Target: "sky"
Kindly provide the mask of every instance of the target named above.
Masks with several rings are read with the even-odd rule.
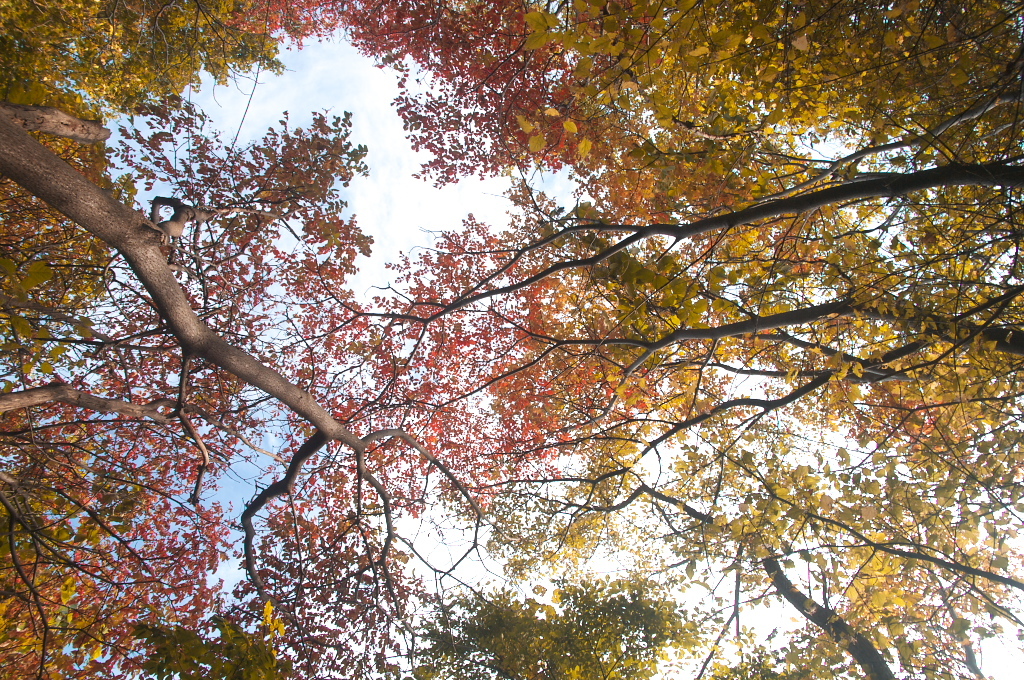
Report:
[[[480,180],[473,177],[440,189],[414,176],[428,154],[414,152],[405,137],[401,120],[390,104],[399,93],[394,74],[377,68],[352,47],[340,41],[307,44],[302,50],[283,53],[282,60],[288,69],[281,75],[262,73],[254,90],[250,80],[216,88],[207,85],[191,96],[230,138],[238,131],[240,143],[259,137],[288,110],[293,125],[302,125],[311,118],[311,112],[329,110],[339,116],[345,110],[353,113],[352,143],[368,146],[369,177],[356,177],[344,193],[361,229],[375,239],[371,258],[359,261],[360,273],[351,283],[357,296],[388,281],[388,273],[383,266],[416,246],[431,245],[430,232],[458,227],[468,214],[491,224],[503,224],[510,204],[502,195],[510,186],[510,178],[502,177]]]
[[[481,181],[472,177],[440,189],[414,176],[428,155],[414,152],[405,137],[401,121],[390,102],[399,94],[394,74],[377,68],[342,40],[308,44],[304,49],[281,54],[287,70],[282,74],[262,73],[254,89],[252,79],[215,87],[208,83],[190,95],[230,140],[237,134],[240,144],[259,137],[279,120],[283,111],[290,111],[292,125],[304,125],[313,111],[352,112],[353,118],[352,143],[368,146],[369,177],[356,177],[345,192],[351,213],[356,214],[360,228],[374,239],[373,254],[357,262],[360,272],[350,281],[355,294],[370,297],[375,286],[386,286],[390,279],[385,264],[396,261],[401,253],[432,244],[430,232],[457,228],[468,214],[497,227],[505,222],[510,203],[503,195],[512,181],[505,176]],[[1015,680],[1024,664],[1018,645],[1007,639],[985,642],[979,655],[984,671],[996,680]],[[418,536],[418,547],[444,561],[444,538],[429,535],[429,527],[410,527],[409,536]],[[548,176],[543,183],[550,192],[567,200],[573,188],[566,176]],[[247,494],[235,502],[247,500],[254,486],[243,471],[239,480],[225,491]],[[238,566],[231,564],[216,575],[230,583],[242,576]],[[486,571],[475,566],[481,579],[488,579]]]

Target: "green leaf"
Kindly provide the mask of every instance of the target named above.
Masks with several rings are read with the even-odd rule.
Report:
[[[535,32],[540,32],[545,31],[548,27],[547,21],[543,12],[538,11],[534,11],[526,14],[524,17],[526,24]]]
[[[540,48],[547,44],[551,38],[551,34],[544,32],[536,32],[529,35],[526,40],[524,45],[525,49],[531,50],[535,50]]]
[[[53,270],[47,265],[40,261],[33,261],[29,266],[27,270],[27,275],[22,279],[21,284],[27,291],[49,280],[53,277]]]

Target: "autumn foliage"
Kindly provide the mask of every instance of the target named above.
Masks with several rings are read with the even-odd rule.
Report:
[[[180,7],[121,2],[98,14],[72,3],[0,10],[5,28],[61,58],[49,65],[5,36],[0,49],[19,70],[46,73],[36,88],[3,83],[17,103],[61,105],[75,113],[131,109],[116,146],[92,149],[0,122],[2,312],[0,650],[6,667],[43,678],[247,668],[302,677],[588,677],[604,667],[608,677],[649,677],[671,666],[705,677],[783,677],[782,663],[811,677],[977,677],[976,644],[1020,623],[1021,360],[1024,344],[1020,245],[1022,69],[1018,8],[995,2],[575,2],[552,5],[501,2],[220,3],[189,25]],[[349,139],[349,114],[283,121],[250,146],[229,145],[179,92],[203,70],[222,78],[245,67],[273,68],[278,39],[312,39],[337,30],[400,77],[397,105],[414,147],[432,153],[423,174],[436,182],[512,171],[514,213],[504,226],[468,219],[396,264],[391,288],[361,301],[345,285],[372,244],[346,212],[341,190],[365,172],[365,148]],[[402,523],[418,516],[459,526],[471,539],[457,563],[485,550],[513,585],[557,575],[552,604],[508,590],[444,592],[453,574],[423,554]],[[191,215],[182,241],[168,244],[139,192],[173,195]],[[577,197],[545,197],[529,184],[534,167],[566,171],[580,186]],[[804,620],[774,643],[745,613],[767,608]],[[236,564],[247,577],[232,594],[221,592],[215,573]],[[612,560],[629,576],[596,581],[591,572]],[[145,56],[159,35],[173,36],[161,60]],[[107,81],[86,68],[95,53],[111,70]],[[730,671],[723,638],[747,655]]]

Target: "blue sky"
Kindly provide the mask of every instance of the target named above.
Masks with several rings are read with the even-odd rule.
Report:
[[[394,74],[377,68],[347,43],[336,41],[309,44],[301,50],[285,52],[281,57],[288,70],[281,75],[262,73],[254,89],[251,80],[220,87],[205,86],[191,96],[214,120],[215,126],[231,138],[238,130],[240,143],[259,137],[288,110],[294,126],[310,120],[312,111],[353,112],[352,142],[368,146],[369,176],[356,178],[345,193],[352,213],[356,214],[360,228],[374,238],[373,256],[360,262],[360,275],[351,283],[358,296],[371,287],[388,283],[388,274],[383,265],[396,260],[400,252],[431,243],[430,231],[457,228],[468,213],[495,226],[505,222],[509,203],[502,195],[511,184],[507,176],[485,180],[471,178],[440,189],[413,176],[428,155],[414,152],[405,137],[401,120],[390,104],[399,93]]]

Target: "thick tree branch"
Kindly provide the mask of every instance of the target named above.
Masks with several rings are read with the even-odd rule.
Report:
[[[841,314],[849,310],[851,304],[845,300],[836,301],[764,316],[755,316],[745,321],[731,323],[709,328],[680,328],[657,341],[649,344],[644,353],[625,369],[625,375],[629,375],[638,368],[659,349],[687,340],[715,340],[788,326],[807,324],[835,314]]]
[[[913,323],[923,329],[928,323],[951,339],[955,339],[957,326],[980,336],[983,340],[994,343],[994,348],[999,351],[1017,355],[1024,355],[1024,333],[1013,329],[964,323],[961,319],[988,309],[1001,303],[1005,304],[1024,293],[1024,286],[1017,286],[997,298],[985,302],[960,315],[953,321],[930,315],[909,319],[889,313],[883,313],[870,306],[853,304],[843,299],[765,316],[753,316],[748,320],[707,328],[681,328],[652,343],[648,343],[645,352],[624,371],[627,376],[638,368],[659,349],[687,340],[713,340],[815,322],[832,315],[862,315],[871,318],[901,323]],[[856,357],[849,358],[863,366],[867,363]],[[917,351],[918,345],[910,345],[908,351]],[[601,344],[616,344],[616,340],[606,340]],[[879,379],[889,376],[882,374]]]
[[[776,591],[798,610],[801,614],[828,634],[833,640],[847,651],[863,669],[870,680],[895,680],[894,674],[872,642],[866,637],[853,629],[833,610],[814,601],[796,587],[785,575],[776,559],[768,557],[762,564]]]
[[[0,115],[0,171],[34,195],[40,198],[121,253],[150,295],[167,322],[168,327],[188,354],[204,358],[278,399],[317,428],[326,437],[343,442],[353,448],[362,446],[359,438],[337,421],[307,392],[245,352],[221,339],[196,315],[159,248],[158,233],[146,217],[115,200],[22,130]]]
[[[110,137],[111,132],[97,120],[85,120],[77,118],[55,108],[44,106],[31,106],[0,102],[0,115],[10,122],[27,130],[38,131],[62,137],[69,138],[84,144],[101,143]]]
[[[907,136],[889,143],[864,148],[836,160],[813,177],[786,190],[760,199],[766,201],[790,196],[836,173],[842,166],[852,164],[868,156],[884,153],[933,141],[952,127],[966,121],[977,119],[994,108],[1009,103],[1020,102],[1024,93],[1019,88],[1014,92],[997,95],[970,108],[963,112],[920,134]]]
[[[839,186],[826,188],[794,197],[779,199],[683,225],[651,225],[645,229],[660,228],[659,233],[681,238],[688,238],[719,229],[726,229],[784,215],[799,215],[831,205],[837,205],[875,198],[893,198],[925,190],[956,186],[1024,187],[1024,167],[999,163],[981,165],[967,165],[953,164],[910,173],[884,173]]]
[[[888,310],[884,311],[870,305],[851,306],[850,313],[873,319],[891,322],[909,330],[921,333],[929,332],[939,336],[951,343],[962,343],[975,337],[992,344],[993,349],[1000,352],[1024,357],[1024,332],[1016,328],[992,325],[998,318],[1005,307],[1024,292],[1024,286],[1015,286],[1003,294],[980,304],[951,318],[928,313],[916,315],[912,309],[901,315]],[[965,321],[971,316],[992,308],[997,310],[987,322],[976,323]]]
[[[777,331],[769,334],[758,334],[754,336],[761,339],[784,342],[800,348],[818,351],[827,356],[832,357],[838,356],[848,363],[858,363],[864,368],[864,378],[859,382],[883,382],[893,380],[903,382],[909,382],[913,379],[904,372],[883,368],[889,363],[914,353],[928,345],[922,342],[913,342],[889,351],[880,356],[870,360],[863,359],[854,355],[839,351],[821,343],[806,341],[795,337],[783,331]],[[855,376],[847,376],[851,381]]]
[[[170,423],[173,418],[160,412],[159,407],[177,408],[177,402],[167,398],[158,399],[145,404],[136,404],[115,399],[110,399],[96,396],[61,383],[55,383],[48,386],[33,388],[17,392],[0,394],[0,413],[33,406],[37,406],[52,402],[58,402],[76,406],[99,412],[116,413],[131,417],[146,417],[161,423]]]
[[[256,567],[254,539],[255,541],[255,528],[252,521],[255,515],[273,499],[291,492],[298,474],[306,460],[326,445],[329,440],[323,433],[318,431],[303,443],[292,458],[284,476],[261,491],[247,504],[241,516],[241,522],[244,534],[243,541],[244,558],[246,570],[261,599],[274,602],[277,607],[280,603],[267,592],[265,584]]]
[[[201,357],[275,397],[318,430],[292,457],[285,476],[261,491],[246,507],[241,518],[244,531],[245,567],[263,600],[270,598],[255,565],[253,516],[272,499],[289,492],[304,462],[331,439],[343,442],[361,456],[365,444],[319,404],[313,396],[270,367],[222,339],[197,316],[159,248],[158,228],[143,215],[116,201],[17,126],[0,115],[0,172],[43,200],[113,248],[119,251],[147,291],[186,355]]]
[[[462,309],[476,302],[526,288],[560,271],[591,266],[603,261],[630,246],[652,236],[659,235],[669,236],[679,240],[788,215],[799,215],[831,205],[842,205],[875,198],[894,198],[925,190],[957,186],[1024,187],[1024,167],[1003,163],[980,165],[953,164],[909,173],[886,173],[869,175],[839,186],[829,187],[797,196],[769,201],[684,224],[656,223],[643,226],[597,223],[588,226],[596,232],[626,232],[630,234],[616,243],[591,256],[554,264],[520,281],[484,291],[473,288],[471,293],[446,304],[424,302],[439,310],[424,317],[411,314],[388,314],[392,318],[427,322]],[[573,225],[557,235],[546,237],[541,241],[551,243],[559,236],[580,230],[578,225]],[[506,264],[500,270],[507,271],[510,265]],[[522,249],[532,250],[535,244]]]

